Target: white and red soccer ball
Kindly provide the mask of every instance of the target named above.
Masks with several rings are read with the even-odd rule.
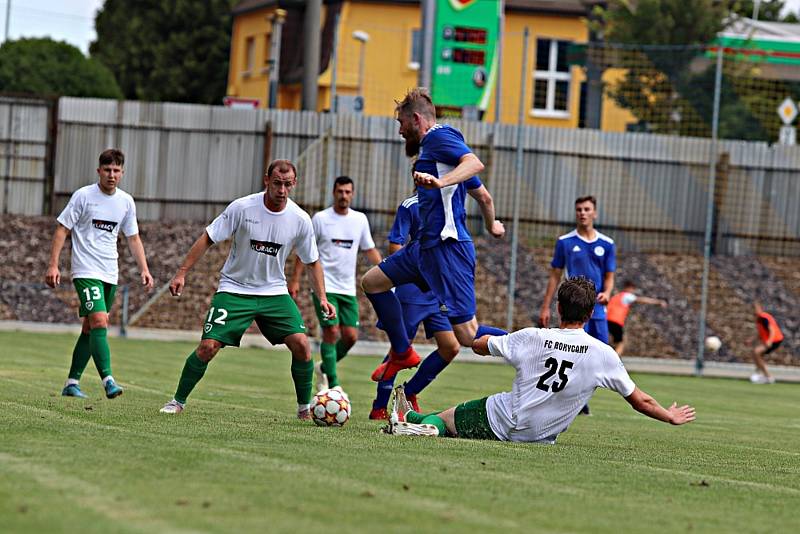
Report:
[[[311,412],[313,420],[318,426],[342,426],[349,420],[351,413],[351,406],[349,398],[340,388],[322,390],[313,397],[311,404]]]

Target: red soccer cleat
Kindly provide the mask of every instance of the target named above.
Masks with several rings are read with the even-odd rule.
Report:
[[[388,415],[386,407],[380,408],[373,408],[369,415],[369,420],[388,420]]]
[[[416,367],[420,363],[421,358],[411,345],[404,353],[396,353],[392,350],[389,351],[389,359],[377,367],[371,376],[372,380],[378,382],[386,380],[392,380],[400,370]]]

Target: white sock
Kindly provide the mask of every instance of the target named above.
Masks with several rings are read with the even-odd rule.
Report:
[[[79,385],[79,380],[70,378],[69,378],[66,380],[65,387],[67,387],[71,385]]]
[[[306,410],[310,410],[310,404],[299,404],[298,402],[298,412],[304,411]]]
[[[110,375],[109,375],[102,379],[102,382],[104,386],[106,385],[108,381],[113,381],[113,377]]]

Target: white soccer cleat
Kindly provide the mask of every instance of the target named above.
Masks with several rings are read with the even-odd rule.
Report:
[[[768,378],[762,374],[760,373],[754,373],[754,374],[750,376],[750,382],[754,384],[766,384],[770,383]]]
[[[402,421],[396,424],[392,424],[390,433],[394,435],[426,436],[439,436],[439,432],[436,426],[429,424],[417,424]]]
[[[182,412],[184,408],[184,405],[174,399],[165,404],[159,411],[160,413],[171,414],[178,414]]]
[[[322,370],[322,364],[323,363],[319,362],[314,365],[314,370],[316,378],[316,387],[317,393],[329,389],[328,378]]]
[[[413,406],[407,398],[405,393],[404,386],[400,384],[400,386],[395,387],[392,403],[392,407],[390,419],[391,423],[395,424],[398,422],[405,421],[405,416],[409,411],[413,410]]]

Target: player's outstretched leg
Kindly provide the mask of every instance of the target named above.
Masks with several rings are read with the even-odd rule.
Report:
[[[104,386],[106,397],[110,399],[120,396],[123,392],[122,388],[116,384],[112,375],[110,349],[107,338],[108,315],[105,311],[89,314],[89,348],[96,367]]]
[[[183,411],[186,402],[189,395],[197,384],[203,377],[207,369],[208,364],[222,347],[222,343],[213,339],[203,339],[197,348],[187,358],[180,376],[176,391],[172,400],[167,403],[161,408],[160,413],[177,414]]]

